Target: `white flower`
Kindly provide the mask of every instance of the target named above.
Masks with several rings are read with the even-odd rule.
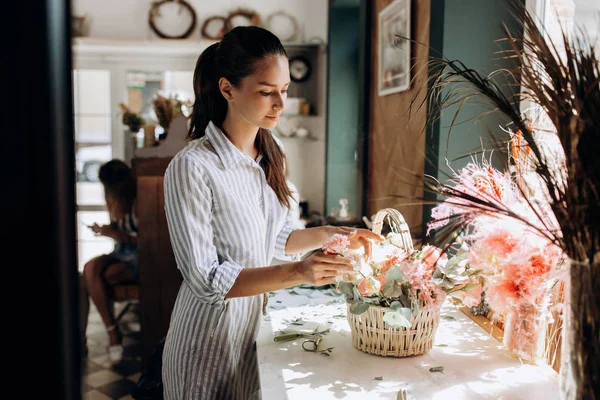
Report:
[[[388,242],[403,249],[404,249],[404,244],[402,239],[402,235],[400,233],[396,233],[390,232],[387,236],[386,238]]]

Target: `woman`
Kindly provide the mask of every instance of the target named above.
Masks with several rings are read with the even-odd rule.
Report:
[[[287,55],[280,41],[270,32],[258,27],[237,27],[225,35],[221,41],[208,47],[199,57],[194,74],[195,101],[189,133],[190,143],[172,159],[165,174],[165,206],[170,236],[175,256],[183,281],[172,314],[164,349],[162,371],[165,399],[250,399],[261,398],[255,342],[261,319],[264,293],[304,283],[319,285],[331,283],[340,272],[351,269],[350,260],[337,256],[327,256],[319,251],[299,262],[299,254],[318,248],[335,233],[351,235],[352,247],[369,246],[369,239],[381,239],[370,231],[328,227],[294,230],[294,215],[290,209],[291,193],[285,179],[284,156],[281,146],[268,129],[274,128],[283,108],[290,80]],[[273,257],[291,262],[275,266],[268,266]]]
[[[119,283],[138,282],[137,222],[134,210],[136,195],[136,181],[129,166],[121,160],[114,159],[102,165],[99,170],[99,179],[103,186],[106,203],[111,223],[107,225],[93,224],[90,228],[95,234],[112,238],[116,242],[112,252],[94,257],[86,263],[81,277],[82,299],[82,325],[84,342],[89,310],[89,297],[91,297],[107,329],[109,339],[108,354],[111,361],[116,362],[121,360],[123,351],[122,342],[122,335],[116,323],[112,305],[112,287]],[[84,353],[87,351],[84,345]]]

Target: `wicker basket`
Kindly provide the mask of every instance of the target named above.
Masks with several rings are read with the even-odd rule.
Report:
[[[440,319],[440,309],[422,309],[412,319],[412,326],[408,328],[391,328],[384,325],[383,316],[391,308],[371,305],[367,311],[359,315],[352,314],[349,310],[349,303],[347,315],[351,331],[353,346],[364,352],[381,356],[402,357],[424,354],[431,349]],[[388,208],[379,211],[374,218],[372,231],[380,235],[384,220],[388,222],[393,231],[401,234],[403,245],[406,250],[413,250],[413,245],[408,226],[400,212],[394,209]]]

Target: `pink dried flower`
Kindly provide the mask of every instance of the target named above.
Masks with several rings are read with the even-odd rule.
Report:
[[[467,290],[460,290],[452,293],[452,297],[459,299],[466,307],[475,307],[481,303],[482,285],[478,285]]]
[[[371,276],[370,276],[358,282],[357,288],[358,292],[363,296],[367,297],[375,295],[380,291],[381,287],[380,281]]]
[[[322,245],[322,251],[326,254],[334,255],[339,254],[337,255],[342,255],[343,253],[350,244],[350,241],[347,236],[340,234],[334,234],[327,242]]]
[[[434,246],[430,245],[425,245],[422,249],[422,258],[425,263],[434,268],[438,260],[441,260],[442,250]]]
[[[396,249],[392,251],[392,254],[382,261],[379,266],[379,275],[385,275],[391,266],[397,265],[406,258],[407,254]]]

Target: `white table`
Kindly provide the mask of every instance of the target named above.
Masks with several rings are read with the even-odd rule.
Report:
[[[506,355],[497,340],[455,307],[448,303],[442,309],[442,316],[432,350],[424,355],[404,358],[382,357],[365,353],[353,347],[343,298],[301,288],[302,295],[294,295],[286,290],[276,292],[270,299],[269,314],[263,321],[257,342],[263,400],[328,399],[397,399],[398,390],[407,389],[409,399],[477,400],[486,399],[516,400],[559,399],[558,376],[550,367],[526,365]],[[285,342],[273,342],[274,333],[287,328],[311,330],[317,328],[332,328],[322,339],[318,349],[334,348],[329,356],[304,351],[301,346],[304,339]],[[429,372],[429,367],[444,366],[444,372]],[[289,325],[298,318],[308,322],[303,325]]]

